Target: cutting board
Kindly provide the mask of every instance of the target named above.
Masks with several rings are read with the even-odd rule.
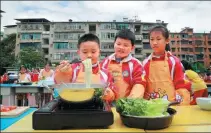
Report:
[[[25,107],[26,106],[22,107],[17,107],[16,109],[6,112],[1,112],[0,115],[1,113],[1,118],[7,118],[16,117],[28,110],[30,107],[29,106]]]

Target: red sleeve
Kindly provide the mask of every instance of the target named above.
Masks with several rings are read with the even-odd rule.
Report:
[[[131,84],[133,86],[136,84],[142,84],[144,87],[145,89],[146,85],[146,81],[144,77],[145,77],[145,72],[143,67],[141,63],[137,61],[133,63],[134,67],[133,65],[132,79]]]
[[[185,74],[184,74],[182,65],[179,59],[175,57],[174,56],[175,61],[174,76],[173,82],[176,90],[182,88],[184,88],[188,90],[189,92],[191,89],[191,83],[187,80],[185,78]]]

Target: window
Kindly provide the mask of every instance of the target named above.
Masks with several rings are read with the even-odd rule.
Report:
[[[101,39],[106,40],[114,40],[115,38],[116,33],[105,32],[101,32]]]
[[[204,52],[204,49],[202,48],[195,48],[195,52]]]
[[[135,53],[138,54],[136,53],[141,54],[142,52],[142,48],[135,48]]]
[[[143,39],[149,39],[149,35],[147,34],[143,34]]]
[[[175,52],[175,48],[170,49],[173,51],[171,52]]]
[[[143,49],[151,49],[151,48],[150,44],[143,44]]]
[[[129,24],[117,24],[117,30],[128,29],[129,28]]]
[[[20,45],[20,49],[28,48],[29,47],[37,49],[40,49],[41,47],[41,43],[21,43]]]
[[[181,44],[188,44],[190,42],[187,40],[181,40]]]
[[[173,41],[172,39],[171,44],[174,45],[175,43],[174,39]]]

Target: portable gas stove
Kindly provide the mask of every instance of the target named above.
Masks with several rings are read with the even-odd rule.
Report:
[[[91,102],[81,103],[80,104],[72,103],[65,102],[60,99],[55,99],[45,105],[33,113],[32,123],[33,127],[33,129],[38,130],[56,130],[60,129],[81,128],[106,128],[111,125],[113,124],[113,114],[111,110],[111,107],[103,102],[94,98]]]

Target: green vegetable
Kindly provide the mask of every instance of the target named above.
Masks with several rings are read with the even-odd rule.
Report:
[[[116,106],[117,110],[122,114],[136,116],[164,116],[168,115],[167,110],[169,103],[169,101],[162,99],[157,99],[147,100],[138,98],[134,99],[122,98],[117,101]]]
[[[103,89],[101,88],[96,88],[95,91],[94,95],[97,100],[102,103],[103,102],[102,97],[103,93]]]

